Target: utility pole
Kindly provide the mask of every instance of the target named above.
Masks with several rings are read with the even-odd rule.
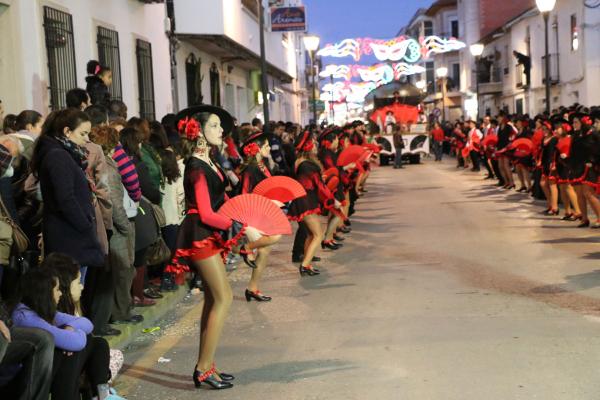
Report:
[[[261,87],[263,102],[264,127],[263,130],[267,131],[270,117],[269,116],[268,90],[267,71],[267,64],[266,59],[264,30],[265,30],[264,10],[263,5],[261,0],[257,0],[259,16],[260,42],[261,71]]]

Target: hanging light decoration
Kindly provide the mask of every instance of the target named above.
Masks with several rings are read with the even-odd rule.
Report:
[[[419,40],[405,36],[401,36],[388,40],[375,39],[369,38],[345,39],[337,43],[326,45],[316,53],[320,56],[342,58],[351,56],[355,61],[359,61],[363,55],[374,55],[379,61],[403,61],[409,63],[414,63],[419,61],[421,57],[426,58],[433,54],[437,54],[462,49],[466,44],[454,38],[443,38],[436,36],[430,36],[419,38]]]

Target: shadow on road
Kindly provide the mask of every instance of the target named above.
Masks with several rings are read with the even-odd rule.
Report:
[[[312,360],[308,361],[295,361],[275,363],[238,372],[245,382],[271,382],[288,383],[313,377],[318,377],[337,372],[350,370],[358,368],[344,361],[336,360]]]
[[[161,371],[155,369],[125,364],[124,363],[122,374],[139,380],[149,382],[161,386],[173,389],[189,391],[195,391],[196,389],[191,379],[191,375],[184,375]]]
[[[567,282],[562,284],[552,284],[536,287],[530,290],[532,293],[543,294],[557,294],[561,293],[574,292],[600,287],[600,269],[580,274],[566,276],[565,278]]]

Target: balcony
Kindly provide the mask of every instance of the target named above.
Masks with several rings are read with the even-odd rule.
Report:
[[[486,94],[495,94],[502,93],[503,89],[502,75],[502,68],[496,64],[492,64],[488,69],[484,69],[480,71],[479,78],[479,92],[481,95]]]
[[[529,79],[525,66],[522,64],[517,64],[515,68],[516,82],[516,87],[519,88],[525,88],[529,87]]]
[[[553,85],[560,83],[559,66],[559,59],[558,54],[549,54],[550,72],[550,84]],[[540,67],[542,71],[542,84],[546,85],[546,68],[545,64],[546,60],[546,56],[542,56],[541,60],[542,59]]]

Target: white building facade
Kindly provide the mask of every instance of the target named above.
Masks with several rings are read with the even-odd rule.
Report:
[[[487,114],[495,115],[499,110],[503,109],[510,113],[535,115],[545,110],[545,64],[544,19],[535,6],[507,20],[504,25],[483,37],[476,38],[473,34],[466,40],[468,44],[479,42],[485,45],[479,66],[481,72],[479,76],[479,98],[480,116]],[[600,104],[600,46],[600,9],[587,7],[583,1],[575,0],[559,0],[549,16],[549,48],[551,93],[550,109],[579,103],[588,106]],[[461,89],[467,93],[474,93],[477,89],[474,70],[476,65],[466,48],[463,52],[463,67],[470,83]],[[467,4],[465,12],[476,8],[476,4]],[[462,0],[462,3],[479,3],[474,0]]]
[[[180,109],[192,104],[206,103],[223,106],[241,122],[248,122],[257,117],[264,119],[261,92],[259,24],[257,0],[173,0],[173,11],[174,31],[178,42],[176,54],[177,66],[177,98]],[[265,42],[267,66],[267,79],[269,90],[269,109],[270,119],[306,123],[308,118],[304,73],[304,53],[302,47],[302,34],[290,32],[270,32],[268,28],[269,13],[267,8],[265,14]]]
[[[141,115],[148,118],[159,118],[173,110],[169,66],[169,43],[164,29],[166,14],[165,4],[161,2],[133,0],[0,0],[0,98],[7,113],[17,113],[25,109],[32,109],[46,115],[50,110],[64,107],[66,91],[76,87],[85,88],[86,64],[89,60],[94,59],[110,66],[113,71],[113,84],[110,89],[112,97],[123,100],[128,105],[129,115]]]

